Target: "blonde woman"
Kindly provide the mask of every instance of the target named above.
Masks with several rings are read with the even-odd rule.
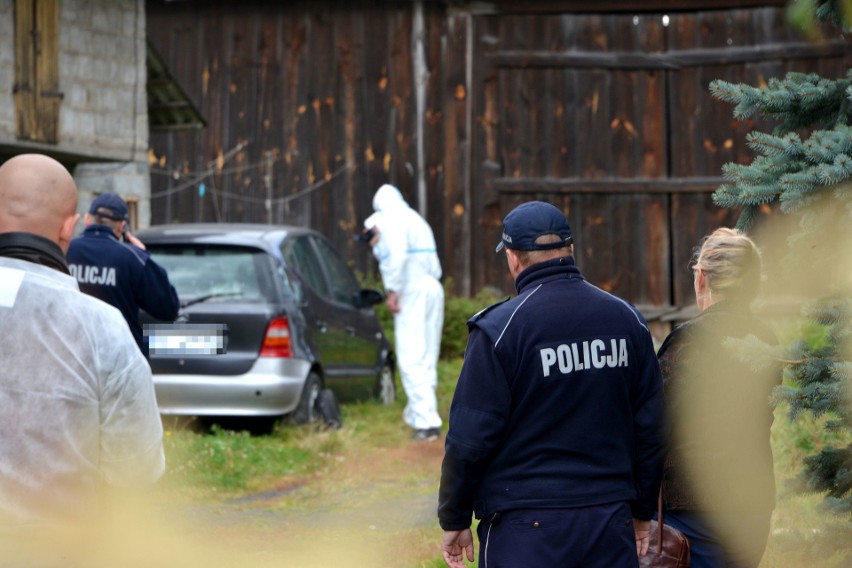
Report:
[[[675,329],[665,340],[658,353],[663,378],[670,423],[669,443],[664,473],[663,492],[667,522],[684,532],[692,543],[692,568],[729,567],[758,567],[766,545],[775,496],[770,433],[773,417],[768,397],[782,375],[779,368],[756,371],[735,352],[745,337],[754,336],[766,343],[774,344],[776,339],[771,329],[751,312],[750,305],[759,292],[761,279],[761,259],[759,250],[749,237],[733,229],[721,228],[706,237],[698,248],[692,263],[696,301],[701,312],[697,317]]]

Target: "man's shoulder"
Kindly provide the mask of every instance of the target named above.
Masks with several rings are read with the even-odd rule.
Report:
[[[511,302],[513,298],[508,296],[506,299],[494,303],[486,307],[475,314],[468,320],[467,325],[469,330],[471,330],[475,327],[482,325],[485,321],[487,316],[487,323],[492,324],[502,319],[501,314],[505,312],[506,308]]]
[[[110,324],[119,322],[127,324],[118,308],[94,296],[78,290],[69,291],[65,298],[67,305],[73,306],[83,314],[85,314],[87,319],[94,322]]]
[[[617,295],[586,282],[587,304],[596,309],[607,309],[609,314],[614,317],[623,317],[632,322],[635,321],[643,327],[647,328],[646,320],[637,307],[627,300]]]
[[[93,296],[80,291],[75,278],[57,271],[53,269],[30,263],[23,263],[29,265],[25,271],[31,275],[29,280],[24,281],[23,286],[31,288],[40,295],[48,295],[56,301],[51,305],[56,317],[68,317],[77,318],[83,328],[91,322],[95,325],[125,325],[125,321],[119,310],[111,305]]]

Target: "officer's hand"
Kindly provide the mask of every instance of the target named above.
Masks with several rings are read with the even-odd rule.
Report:
[[[459,531],[444,531],[442,541],[442,550],[443,558],[450,568],[465,568],[464,559],[465,552],[468,561],[474,562],[474,554],[472,534],[470,528]]]
[[[641,520],[633,518],[633,520],[637,552],[638,556],[645,556],[648,550],[650,542],[650,532],[651,520]]]
[[[146,247],[142,241],[140,240],[128,230],[124,234],[126,241],[135,246],[143,250],[146,250]]]

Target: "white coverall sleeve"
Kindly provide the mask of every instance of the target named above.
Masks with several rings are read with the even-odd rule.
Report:
[[[385,215],[379,228],[380,232],[380,240],[373,250],[375,256],[379,263],[379,269],[382,275],[385,290],[399,292],[405,287],[405,268],[408,257],[409,240],[407,223],[404,215]]]
[[[118,486],[143,486],[154,482],[163,474],[165,467],[162,424],[155,396],[150,367],[127,329],[127,334],[117,334],[111,338],[113,355],[116,365],[110,373],[102,379],[101,410],[100,467],[105,480],[108,484]]]

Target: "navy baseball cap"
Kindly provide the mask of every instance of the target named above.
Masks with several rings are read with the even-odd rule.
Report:
[[[510,249],[527,251],[555,249],[571,245],[573,241],[571,231],[566,218],[561,211],[549,203],[538,201],[534,201],[520,204],[504,218],[502,238],[495,251],[498,252],[505,247]],[[535,240],[544,235],[554,234],[559,236],[562,240],[552,243],[536,244]]]
[[[127,206],[124,200],[116,194],[110,193],[104,193],[96,197],[93,201],[89,209],[89,214],[118,221],[127,220],[128,210]]]

